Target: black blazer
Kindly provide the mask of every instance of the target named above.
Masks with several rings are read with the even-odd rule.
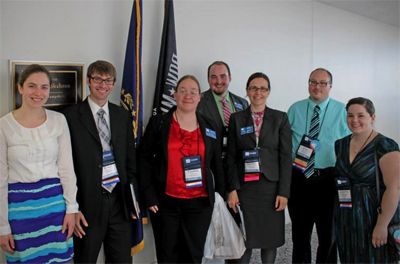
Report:
[[[286,113],[266,107],[259,139],[258,148],[261,165],[261,171],[269,181],[278,181],[279,185],[277,195],[289,198],[292,166],[292,149],[291,130],[287,115]],[[239,190],[244,181],[244,162],[242,156],[243,150],[252,150],[256,148],[256,139],[255,132],[241,135],[241,129],[250,126],[254,128],[254,123],[251,112],[250,107],[245,110],[231,115],[229,123],[228,146],[228,152],[226,157],[227,167],[227,186],[229,193],[233,190]]]
[[[173,107],[169,112],[164,115],[158,115],[151,118],[149,122],[139,147],[139,159],[140,165],[139,169],[140,179],[139,183],[140,189],[145,198],[145,202],[148,207],[161,204],[165,196],[168,165],[168,145],[170,129],[174,112],[177,107]],[[213,121],[197,113],[196,113],[205,146],[205,165],[207,188],[209,201],[212,206],[215,200],[214,194],[216,190],[222,197],[224,190],[224,173],[222,164],[220,144],[215,144],[220,136]],[[217,140],[206,135],[206,128],[216,131],[217,135]]]
[[[202,97],[197,107],[197,112],[198,112],[204,116],[205,116],[214,121],[216,124],[220,134],[222,135],[223,131],[224,124],[221,118],[221,116],[219,112],[213,95],[211,89],[208,90],[202,93]],[[248,102],[244,99],[232,93],[229,93],[231,99],[235,108],[236,112],[244,110],[249,106]],[[238,107],[238,105],[242,106],[242,108]]]
[[[67,108],[62,111],[66,118],[70,129],[74,167],[77,178],[77,200],[79,207],[89,224],[97,222],[100,216],[101,203],[102,199],[102,163],[103,159],[102,154],[102,146],[96,124],[87,99],[84,102]],[[112,146],[120,180],[116,188],[120,185],[121,188],[126,218],[130,218],[131,200],[129,182],[133,182],[136,189],[136,155],[131,115],[125,109],[109,102],[108,104],[109,108],[111,139]]]

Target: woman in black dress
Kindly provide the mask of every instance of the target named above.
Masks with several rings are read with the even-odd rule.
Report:
[[[343,188],[350,190],[351,201],[346,203],[342,201],[337,203],[335,210],[335,220],[338,249],[341,263],[383,263],[394,262],[390,258],[387,245],[387,236],[388,224],[400,222],[400,206],[399,202],[400,192],[400,154],[398,144],[393,140],[384,136],[376,131],[373,127],[376,118],[374,106],[370,100],[363,98],[352,98],[347,105],[347,122],[352,134],[335,142],[335,150],[337,158],[336,167],[339,176],[344,179],[348,179],[351,187]],[[376,150],[379,168],[379,179],[381,194],[381,204],[378,205],[374,156]],[[378,214],[377,209],[380,205],[382,213]]]

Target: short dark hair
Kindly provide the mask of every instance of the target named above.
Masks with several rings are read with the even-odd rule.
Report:
[[[261,72],[257,72],[255,73],[254,73],[249,77],[247,82],[246,85],[246,90],[249,86],[251,81],[256,78],[261,78],[265,79],[268,83],[268,87],[270,91],[271,90],[271,86],[269,77],[265,74]]]
[[[198,86],[199,91],[199,95],[201,92],[201,88],[199,82],[195,76],[191,75],[186,75],[182,77],[181,77],[177,83],[176,87],[175,88],[175,92],[176,92],[181,82],[187,79],[191,79],[191,80],[195,81],[195,82]]]
[[[226,63],[222,61],[214,61],[208,68],[207,76],[209,79],[210,74],[210,70],[212,66],[217,65],[222,65],[226,67],[228,71],[228,75],[230,76],[231,74],[230,69],[227,63]]]
[[[331,73],[331,72],[324,68],[318,68],[314,70],[310,73],[309,80],[310,80],[313,73],[317,71],[325,71],[329,76],[331,85],[333,82],[333,77]]]
[[[44,66],[37,64],[31,64],[23,70],[18,79],[18,84],[22,87],[27,78],[29,78],[30,75],[37,73],[43,73],[47,75],[50,84],[51,86],[52,80],[52,79],[49,71]]]
[[[89,65],[87,72],[87,78],[91,78],[92,76],[92,74],[96,73],[104,75],[108,75],[114,78],[114,82],[116,81],[117,77],[117,72],[114,66],[109,62],[101,60],[97,60]]]
[[[346,111],[348,111],[349,107],[352,105],[356,104],[364,106],[367,112],[372,116],[375,114],[375,108],[371,100],[370,100],[366,98],[361,97],[357,97],[349,100],[346,106]]]

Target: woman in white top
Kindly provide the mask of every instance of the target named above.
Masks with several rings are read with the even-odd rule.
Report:
[[[73,242],[71,236],[74,230],[75,214],[78,210],[78,205],[76,201],[76,179],[73,167],[69,130],[64,116],[54,111],[46,110],[43,106],[49,97],[51,79],[49,71],[42,66],[35,64],[29,66],[21,73],[18,84],[18,90],[22,97],[22,107],[8,114],[0,119],[0,246],[6,253],[6,258],[8,263],[20,262],[25,263],[65,263],[71,261],[73,254]]]

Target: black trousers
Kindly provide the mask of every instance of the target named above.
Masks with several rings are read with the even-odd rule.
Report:
[[[105,263],[132,263],[132,259],[130,255],[131,247],[131,238],[132,228],[131,221],[126,219],[123,208],[123,204],[121,191],[116,189],[120,186],[117,186],[112,193],[104,192],[102,198],[101,218],[96,223],[88,223],[89,227],[83,227],[86,234],[82,239],[74,236],[74,249],[75,253],[74,258],[74,263],[96,263],[102,244],[104,241]]]
[[[161,213],[153,213],[153,212],[149,210],[149,214],[153,230],[155,245],[157,261],[159,263],[164,263],[163,258],[163,246],[162,232],[163,234],[162,227],[162,218]],[[192,258],[187,244],[183,235],[183,231],[181,229],[179,234],[179,236],[178,234],[179,239],[177,247],[178,247],[180,252],[179,257],[177,261],[177,263],[190,263],[192,262]]]
[[[155,231],[155,240],[159,241],[157,249],[157,256],[161,255],[158,261],[160,263],[178,263],[185,259],[187,263],[201,263],[204,252],[204,246],[207,233],[211,220],[213,206],[210,205],[208,197],[189,199],[183,199],[167,196],[159,207],[158,216],[154,219],[158,222]],[[156,234],[156,232],[161,232],[161,234]]]
[[[335,240],[334,225],[334,203],[336,194],[336,190],[334,182],[334,168],[328,168],[315,171],[314,175],[307,179],[301,171],[293,169],[291,188],[291,192],[288,207],[292,223],[292,232],[293,248],[292,263],[311,263],[311,241],[312,231],[315,223],[317,231],[319,244],[317,250],[316,263],[337,263],[337,248]]]

